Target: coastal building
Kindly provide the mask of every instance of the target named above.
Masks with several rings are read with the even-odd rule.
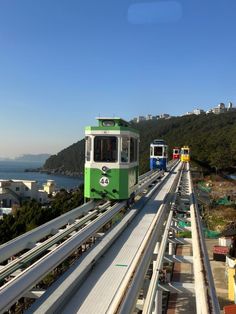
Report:
[[[141,121],[145,121],[146,120],[144,116],[138,116],[137,119],[137,123],[139,123]]]
[[[160,114],[159,117],[159,118],[163,118],[166,119],[170,118],[170,115],[165,113],[164,114]]]
[[[48,195],[55,191],[55,185],[53,180],[49,180],[44,186],[43,190],[38,189],[37,181],[33,180],[0,180],[0,208],[11,208],[17,205],[20,205],[23,200],[29,200],[34,199],[43,204],[48,203],[49,201]]]
[[[232,102],[229,102],[227,109],[229,112],[233,107],[233,106]]]
[[[217,107],[213,108],[212,111],[214,114],[218,114],[226,112],[226,108],[224,103],[220,103]]]
[[[146,117],[146,120],[152,120],[153,118],[154,117],[150,114],[149,113]]]
[[[212,110],[213,109],[210,109],[206,111],[206,114],[210,114],[213,113]]]
[[[46,180],[48,181],[44,184],[43,185],[43,191],[44,191],[48,194],[52,194],[54,193],[56,188],[55,185],[55,181],[53,180]]]
[[[233,107],[233,106],[232,102],[229,102],[228,104],[227,111],[236,111],[236,107]]]
[[[161,118],[166,119],[170,118],[171,116],[169,114],[153,115],[149,114],[145,116],[134,117],[132,121],[136,123],[138,123],[142,121],[144,121],[157,120]]]
[[[227,108],[225,104],[221,102],[217,106],[206,111],[205,111],[202,109],[195,109],[191,112],[187,112],[181,116],[195,115],[208,114],[212,113],[215,114],[219,114],[231,111],[236,111],[236,107],[234,107],[232,102],[229,102]],[[149,114],[145,116],[142,116],[136,117],[132,120],[137,123],[138,123],[141,121],[157,120],[161,118],[164,119],[168,119],[172,117],[168,114],[164,113],[165,114],[155,115]]]

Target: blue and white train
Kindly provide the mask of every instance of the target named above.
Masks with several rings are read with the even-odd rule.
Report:
[[[163,139],[155,139],[150,145],[150,168],[151,170],[158,169],[162,170],[167,171],[168,155],[168,147]]]

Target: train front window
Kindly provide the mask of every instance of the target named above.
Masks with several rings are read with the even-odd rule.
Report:
[[[85,155],[86,161],[90,161],[91,151],[91,137],[87,136],[86,136],[85,140],[86,146],[86,153]]]
[[[122,137],[121,155],[121,162],[128,162],[129,160],[129,138],[127,137]]]
[[[189,154],[189,151],[188,150],[184,150],[183,153],[185,155]]]
[[[137,139],[133,138],[130,138],[130,162],[136,162],[138,157],[137,151],[138,149]]]
[[[105,136],[96,136],[94,140],[94,161],[97,162],[117,162],[117,155],[118,157],[117,148],[117,137]]]
[[[163,154],[162,146],[155,146],[154,149],[154,156],[162,156]]]
[[[164,157],[168,157],[167,156],[168,149],[165,145],[164,150]]]

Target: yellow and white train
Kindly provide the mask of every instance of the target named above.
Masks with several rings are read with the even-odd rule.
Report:
[[[184,146],[181,148],[180,157],[181,161],[185,162],[189,162],[190,160],[190,148],[188,146]]]

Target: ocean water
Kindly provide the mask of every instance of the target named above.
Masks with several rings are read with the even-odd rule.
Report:
[[[10,161],[0,161],[0,179],[6,179],[29,180],[36,180],[38,184],[39,188],[41,188],[43,183],[45,183],[49,180],[54,180],[56,184],[57,190],[62,188],[67,189],[72,189],[78,187],[83,182],[83,178],[78,178],[59,175],[53,175],[44,173],[36,172],[25,172],[25,169],[35,169],[41,167],[43,163],[35,162],[30,162]]]

